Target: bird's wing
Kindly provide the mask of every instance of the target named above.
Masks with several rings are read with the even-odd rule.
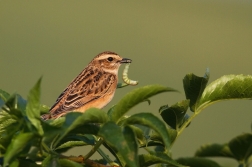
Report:
[[[61,94],[58,98],[55,104],[51,107],[50,112],[50,116],[54,117],[65,112],[72,111],[73,111],[81,107],[94,100],[98,99],[108,92],[108,91],[113,83],[118,81],[114,74],[105,73],[101,71],[90,69],[92,70],[84,70]]]

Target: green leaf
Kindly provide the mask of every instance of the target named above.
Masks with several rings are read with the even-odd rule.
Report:
[[[87,136],[87,134],[93,135],[97,135],[99,130],[100,130],[100,124],[86,124],[82,125],[76,128],[69,133],[70,136],[77,134],[81,134]]]
[[[202,157],[225,157],[234,158],[232,152],[231,152],[229,147],[228,144],[207,144],[202,146],[196,151],[195,156]]]
[[[132,159],[136,162],[137,166],[139,166],[138,163],[139,163],[138,154],[138,145],[136,139],[135,134],[131,127],[132,126],[125,126],[123,129],[123,134],[126,142],[128,146],[130,151],[127,156],[130,160]]]
[[[125,95],[117,104],[114,108],[112,113],[111,114],[111,120],[115,122],[119,122],[121,117],[133,107],[138,104],[142,102],[155,95],[165,92],[173,92],[177,90],[167,87],[166,87],[159,85],[148,85],[150,86],[145,86],[134,90]]]
[[[32,159],[26,158],[28,159],[21,158],[19,160],[18,158],[19,164],[20,166],[19,167],[23,166],[21,167],[40,167],[42,166],[35,163],[37,162],[30,160]]]
[[[4,106],[5,102],[0,98],[0,113],[2,110],[2,106]]]
[[[18,117],[21,117],[25,115],[25,111],[26,105],[27,102],[18,94],[14,94],[9,98],[8,99],[3,107],[2,107],[4,111],[8,112],[9,114],[14,115]]]
[[[25,112],[27,104],[27,102],[23,97],[18,94],[16,96],[16,107],[18,108],[15,108],[21,112],[23,116],[25,116]]]
[[[0,99],[2,99],[5,103],[7,100],[10,96],[10,94],[1,89],[0,90]]]
[[[191,111],[195,112],[195,105],[198,100],[201,96],[201,95],[205,88],[208,82],[209,78],[209,69],[207,69],[204,77],[199,77],[191,73],[186,75],[183,80],[183,84],[185,93],[186,94],[186,98],[190,100],[190,107]]]
[[[113,105],[107,112],[107,113],[109,120],[111,120],[111,116],[114,111],[114,109],[116,105]]]
[[[87,145],[89,144],[83,141],[68,141],[62,144],[58,147],[54,150],[56,150],[70,147],[81,146]]]
[[[57,153],[62,153],[68,151],[71,147],[80,146],[90,145],[94,145],[96,140],[93,135],[89,134],[87,134],[83,135],[79,133],[72,132],[68,135],[62,140],[60,142],[58,145],[60,145],[54,150],[57,150]]]
[[[27,117],[31,123],[36,129],[37,133],[41,136],[42,136],[44,132],[43,131],[40,118],[40,91],[41,79],[43,78],[40,78],[35,85],[30,91],[28,95],[28,102],[26,108],[26,113]]]
[[[0,125],[0,135],[1,133],[0,141],[0,145],[2,145],[2,147],[0,147],[0,151],[1,153],[5,153],[6,149],[9,145],[14,135],[16,135],[17,131],[19,131],[22,125],[22,124],[23,121],[21,119],[19,123],[16,119],[14,119],[12,115],[4,116],[7,113],[4,111],[2,111],[1,114],[4,118],[1,118]]]
[[[158,133],[154,131],[150,136],[150,140],[151,140],[149,143],[148,141],[148,145],[149,145],[151,141],[154,141],[158,143],[159,142],[163,143],[163,139],[162,138]],[[171,139],[171,143],[173,143],[175,140],[177,136],[177,131],[169,127],[168,126],[167,131]]]
[[[228,144],[230,149],[234,156],[238,161],[245,161],[245,163],[252,154],[252,134],[248,133],[246,133],[241,135],[240,135],[231,140]]]
[[[82,141],[90,143],[90,145],[93,145],[94,141],[94,139],[90,139],[90,137],[88,136],[97,135],[97,134],[99,130],[100,129],[99,124],[95,124],[89,123],[85,124],[85,122],[84,122],[73,129],[67,132],[65,131],[69,128],[67,126],[72,123],[69,121],[70,123],[68,124],[65,123],[66,117],[62,117],[54,120],[49,120],[45,122],[42,123],[43,127],[45,133],[43,138],[43,142],[49,145],[50,144],[54,149],[64,143],[68,141],[79,140],[77,141]],[[70,120],[69,119],[73,121],[77,119],[82,113],[79,113],[75,112],[75,114],[73,113],[68,116],[72,117],[67,120]],[[68,150],[66,149],[61,149],[60,152]],[[62,136],[60,140],[60,135],[62,135]],[[98,123],[100,122],[95,122]]]
[[[59,161],[60,167],[82,167],[84,166],[78,163],[67,159],[59,159]]]
[[[18,118],[13,115],[12,115],[8,112],[4,110],[2,110],[0,115],[0,134],[2,131],[6,131],[4,130],[13,123],[17,122],[18,120]]]
[[[169,148],[171,143],[171,139],[167,131],[165,124],[159,118],[155,116],[151,113],[137,113],[139,114],[135,114],[124,120],[124,125],[138,124],[146,126],[153,129],[154,130],[162,137],[163,142],[167,149],[168,148]]]
[[[1,109],[1,108],[10,96],[10,94],[1,89],[0,90],[0,109]],[[1,110],[0,110],[0,111],[1,111]]]
[[[3,120],[3,117],[0,121],[0,133],[7,132],[5,131],[10,130],[9,127],[12,126],[17,126],[18,124],[17,125],[17,120],[12,118],[13,117],[5,117]]]
[[[49,110],[51,108],[45,105],[42,105],[41,103],[40,108],[40,114],[45,114],[49,113]]]
[[[126,126],[123,133],[122,130],[122,129],[114,123],[112,122],[106,122],[101,128],[99,133],[97,134],[100,136],[104,139],[106,143],[114,148],[116,148],[121,156],[122,156],[124,160],[127,165],[133,167],[137,167],[138,165],[138,163],[135,158],[137,153],[136,151],[137,147],[135,148],[136,145],[133,131],[129,128],[126,128]]]
[[[180,164],[174,160],[170,158],[167,154],[160,152],[150,152],[150,154],[145,154],[139,155],[139,158],[140,166],[149,166],[155,164],[161,163],[171,165],[177,167],[185,167],[185,166]]]
[[[189,104],[190,100],[184,100],[175,104],[170,107],[167,106],[169,105],[163,106],[159,109],[159,113],[160,113],[164,121],[170,126],[174,129],[178,129],[183,123],[185,119],[184,120]]]
[[[19,167],[19,162],[16,158],[16,160],[12,161],[10,165],[8,166],[11,167]]]
[[[187,165],[191,167],[222,167],[219,164],[214,161],[213,161],[209,159],[201,158],[197,157],[194,157],[190,158],[180,158],[176,160],[178,162],[184,165]]]
[[[136,137],[138,141],[138,143],[142,146],[146,146],[147,142],[146,144],[147,140],[146,142],[146,137],[144,136],[144,132],[138,127],[134,125],[129,125],[129,127],[133,130]]]
[[[248,75],[247,76],[240,74],[242,75],[226,75],[216,80],[207,86],[198,102],[197,101],[196,108],[197,112],[199,112],[203,109],[209,105],[222,100],[241,99],[251,99],[252,97],[252,76]]]
[[[18,115],[14,112],[10,112],[12,113],[9,112],[15,109],[16,111],[17,109],[17,103],[18,95],[16,94],[14,94],[10,96],[7,101],[6,101],[4,106],[2,106],[2,110],[3,110],[9,113],[10,114],[14,115]],[[21,115],[20,111],[18,114]]]
[[[18,134],[14,139],[13,138],[10,144],[7,148],[7,150],[4,157],[4,166],[6,166],[10,163],[18,156],[20,152],[22,152],[24,148],[28,145],[32,138],[34,138],[34,134],[30,133],[22,133]]]
[[[53,155],[49,154],[42,162],[42,167],[60,167],[60,165],[58,157],[56,157]]]
[[[59,142],[62,139],[71,131],[79,127],[89,123],[103,123],[107,122],[108,118],[106,113],[103,111],[99,109],[95,108],[90,108],[83,113],[77,112],[73,112],[66,114],[65,119],[65,121],[61,128],[61,131],[58,140],[55,142],[54,146],[56,146]]]

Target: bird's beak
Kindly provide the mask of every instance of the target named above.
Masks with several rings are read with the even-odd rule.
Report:
[[[132,61],[132,60],[127,58],[123,58],[120,62],[121,63],[131,63]]]

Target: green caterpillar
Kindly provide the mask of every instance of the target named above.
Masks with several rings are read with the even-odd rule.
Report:
[[[127,73],[128,75],[128,71],[130,64],[131,63],[127,63],[126,62],[125,67],[123,71],[123,77],[122,77],[124,82],[129,85],[137,85],[138,83],[138,81],[135,81],[128,78]]]

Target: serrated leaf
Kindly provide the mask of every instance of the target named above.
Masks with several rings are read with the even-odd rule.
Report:
[[[41,79],[43,78],[40,78],[35,85],[30,91],[28,95],[28,102],[26,108],[26,115],[29,120],[34,127],[36,128],[36,132],[41,136],[44,134],[43,129],[41,124],[40,115],[40,98],[41,90],[40,92]]]
[[[159,109],[159,113],[160,113],[163,119],[168,125],[172,127],[172,128],[177,130],[183,123],[185,119],[184,120],[189,104],[190,100],[184,100],[182,101],[177,103],[169,107],[167,106],[169,105],[163,106]]]
[[[134,151],[138,148],[134,148],[135,144],[134,138],[134,134],[131,129],[126,129],[128,134],[124,134],[119,126],[112,122],[106,122],[101,128],[99,133],[98,134],[104,139],[106,143],[114,148],[118,149],[117,150],[123,158],[125,162],[128,166],[135,167],[137,167],[138,161],[137,163],[135,159],[136,155],[136,152]],[[127,140],[125,139],[126,137],[127,139]]]
[[[199,112],[203,109],[209,105],[222,100],[241,99],[251,99],[252,97],[252,76],[248,75],[247,76],[240,74],[242,75],[226,75],[216,80],[207,86],[202,94],[201,98],[199,100],[196,105],[196,109],[198,113]]]
[[[241,135],[240,135],[231,140],[228,144],[229,147],[235,158],[239,161],[244,161],[246,162],[248,158],[252,155],[252,134],[248,133],[246,133]]]
[[[164,92],[173,92],[177,90],[167,87],[166,87],[159,85],[149,85],[139,88],[138,88],[132,91],[127,94],[119,101],[115,107],[114,108],[112,113],[111,111],[111,120],[115,122],[119,122],[121,117],[128,112],[131,108],[140,103],[147,100],[148,99],[153,96]]]
[[[78,133],[72,132],[70,132],[72,133],[68,135],[62,140],[60,142],[58,145],[60,145],[54,150],[57,150],[57,153],[62,153],[68,151],[71,147],[80,146],[90,145],[94,145],[96,140],[93,135],[86,134],[84,133],[86,135],[82,135]]]
[[[182,158],[176,159],[177,162],[181,164],[190,166],[191,167],[222,167],[219,164],[214,161],[209,159],[196,157],[191,157],[193,158]]]
[[[204,77],[199,77],[191,73],[186,75],[183,80],[183,84],[186,97],[186,98],[190,100],[190,107],[191,111],[195,112],[195,105],[198,100],[203,92],[208,82],[209,78],[209,69],[207,69]]]
[[[82,146],[87,145],[89,144],[83,141],[69,141],[67,142],[66,142],[57,147],[55,150],[66,148],[78,146]]]
[[[185,167],[185,166],[180,164],[174,160],[170,158],[167,154],[160,152],[150,152],[150,154],[145,154],[139,155],[139,158],[140,166],[148,166],[160,163],[165,164],[171,165],[175,167]]]
[[[230,150],[229,146],[226,144],[205,144],[207,145],[203,145],[196,151],[195,156],[202,157],[227,157],[234,158],[232,152]]]
[[[150,128],[154,130],[161,136],[165,146],[167,147],[165,148],[169,148],[171,143],[171,139],[167,131],[165,124],[159,118],[155,116],[151,113],[137,113],[139,114],[135,114],[124,120],[124,125],[138,124],[142,125],[147,126]]]
[[[107,122],[108,118],[106,113],[103,111],[99,109],[95,108],[90,108],[83,113],[77,112],[73,112],[66,114],[65,119],[65,121],[61,128],[61,131],[58,139],[55,143],[54,146],[56,146],[59,142],[62,139],[71,131],[80,126],[82,126],[89,123],[103,123]]]
[[[7,150],[4,157],[4,166],[6,166],[14,160],[23,149],[27,146],[29,142],[34,136],[34,134],[30,133],[22,133],[18,134],[14,139],[13,138],[10,144],[7,148]]]

